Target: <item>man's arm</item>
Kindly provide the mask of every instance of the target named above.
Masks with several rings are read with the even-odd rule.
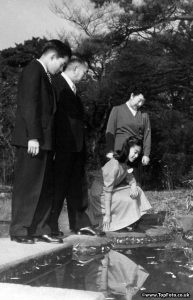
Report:
[[[39,144],[43,134],[42,131],[42,122],[41,118],[42,112],[41,97],[40,92],[41,94],[41,73],[39,69],[31,65],[25,69],[20,82],[19,89],[19,105],[22,116],[25,122],[28,140],[28,153],[36,156],[39,152]]]

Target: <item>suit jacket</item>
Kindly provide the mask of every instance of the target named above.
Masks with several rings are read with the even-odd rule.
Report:
[[[57,103],[57,109],[55,117],[55,122],[56,144],[56,149],[60,149],[65,152],[81,152],[84,148],[84,122],[83,124],[84,111],[82,103],[79,97],[75,95],[66,81],[61,75],[56,76],[53,83],[55,88]]]
[[[13,145],[27,147],[27,144],[30,139],[39,139],[41,149],[46,150],[50,150],[53,148],[54,134],[53,128],[54,120],[54,115],[56,108],[55,99],[53,89],[51,84],[45,71],[43,67],[37,60],[33,60],[22,72],[19,80],[18,89],[17,107],[15,127],[12,141]]]

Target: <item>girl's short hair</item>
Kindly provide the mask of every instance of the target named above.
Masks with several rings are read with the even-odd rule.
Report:
[[[122,149],[115,152],[114,154],[114,158],[118,160],[121,163],[125,163],[127,161],[129,153],[130,153],[130,148],[136,145],[142,148],[142,140],[139,138],[135,136],[133,136],[128,138],[127,138],[123,144]]]

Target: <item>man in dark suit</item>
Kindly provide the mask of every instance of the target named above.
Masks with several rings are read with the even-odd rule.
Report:
[[[51,78],[50,74],[55,74],[62,71],[64,64],[66,64],[71,56],[71,50],[69,46],[58,40],[51,40],[45,43],[40,60],[35,59],[22,71],[18,87],[18,98],[15,128],[13,134],[13,143],[16,147],[15,178],[13,189],[12,206],[12,220],[10,228],[10,232],[11,240],[22,243],[34,243],[34,239],[47,242],[62,242],[62,239],[53,238],[49,227],[47,221],[50,212],[53,199],[53,142],[54,138],[53,133],[54,114],[56,110],[56,106],[54,94],[51,82]]]
[[[59,236],[63,233],[59,231],[58,224],[58,219],[62,209],[64,200],[66,197],[70,229],[76,233],[80,228],[90,224],[84,211],[87,207],[87,203],[84,199],[84,191],[83,193],[85,174],[85,148],[84,133],[83,114],[84,116],[83,106],[79,97],[77,94],[75,84],[79,82],[86,74],[88,70],[88,64],[84,61],[78,58],[73,58],[68,64],[64,72],[63,72],[56,78],[54,84],[57,92],[57,111],[55,117],[56,141],[55,166],[54,178],[55,180],[55,195],[49,223],[54,236]],[[95,233],[90,230],[91,235]]]

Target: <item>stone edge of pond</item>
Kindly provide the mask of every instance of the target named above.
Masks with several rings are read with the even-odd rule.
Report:
[[[53,267],[53,265],[57,266],[57,264],[63,264],[70,259],[72,252],[72,246],[63,247],[47,250],[40,254],[36,254],[30,257],[26,257],[17,261],[10,266],[10,263],[0,268],[0,282],[3,283],[3,282],[10,283],[8,282],[17,283],[27,283],[30,279],[31,275],[36,276],[43,272],[48,271]]]
[[[102,253],[107,251],[111,248],[115,250],[124,247],[129,248],[146,246],[152,244],[171,241],[172,237],[171,233],[165,233],[161,235],[157,236],[156,235],[152,236],[148,235],[145,233],[138,233],[135,232],[131,233],[109,233],[104,237],[98,237],[71,235],[66,238],[66,243],[51,249],[44,249],[44,251],[33,255],[27,256],[22,259],[15,260],[15,262],[10,263],[0,266],[0,282],[12,282],[19,283],[22,279],[26,283],[30,274],[38,274],[46,270],[50,271],[49,270],[49,265],[53,266],[53,265],[57,266],[57,264],[63,264],[67,261],[74,251],[76,246],[77,250],[76,253],[96,255],[98,253]]]
[[[128,249],[136,247],[156,247],[157,244],[161,244],[163,245],[166,243],[170,242],[174,237],[171,231],[164,230],[163,234],[156,234],[156,232],[152,235],[147,234],[146,232],[144,233],[133,232],[127,233],[110,232],[106,233],[106,237],[101,238],[100,241],[100,245],[95,245],[93,244],[87,245],[83,243],[79,243],[73,247],[73,253],[75,253],[78,255],[88,255],[93,256],[96,254],[102,253],[107,251],[111,248],[112,249],[117,250],[121,248],[128,248]]]
[[[18,284],[4,283],[0,283],[1,297],[2,299],[11,300],[27,300],[25,299],[32,300],[40,300],[38,299],[47,300],[51,300],[55,299],[60,300],[67,300],[71,299],[76,300],[105,300],[105,297],[102,292],[87,291],[74,289],[54,288],[45,286],[39,287],[30,286]]]

